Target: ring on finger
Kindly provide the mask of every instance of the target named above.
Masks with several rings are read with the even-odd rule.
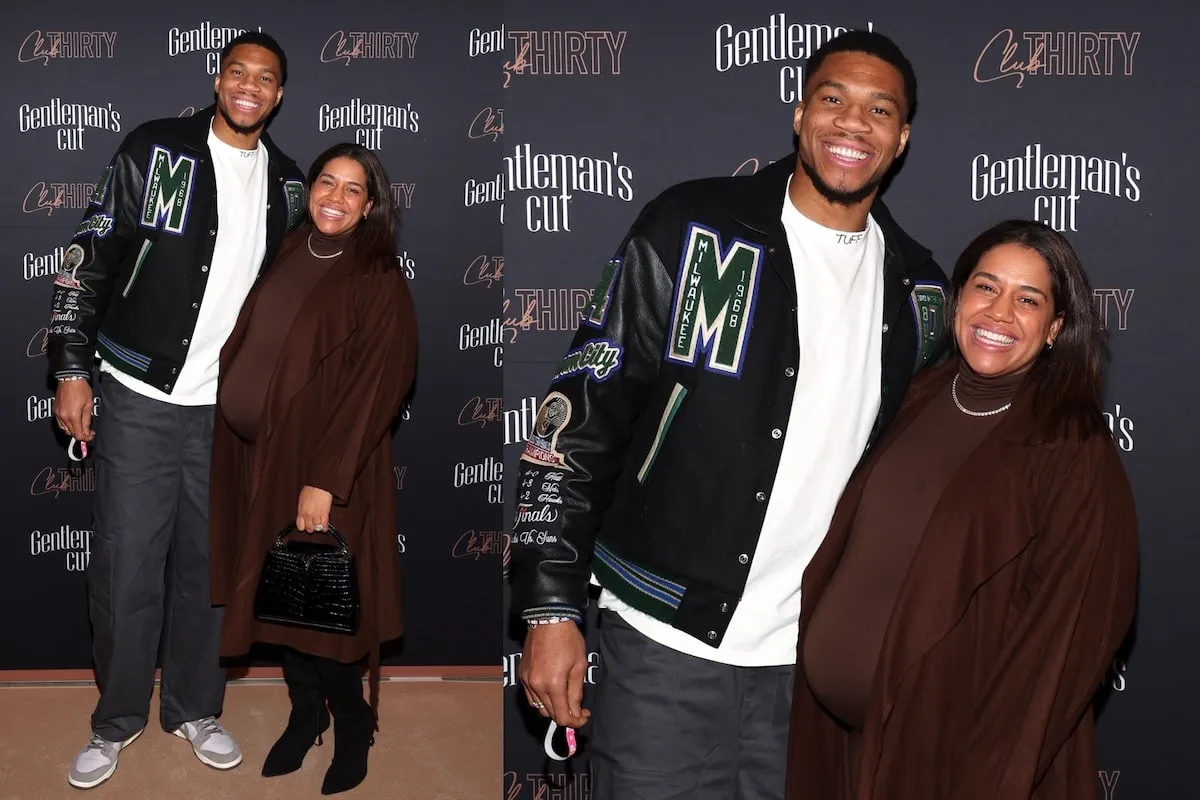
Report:
[[[313,529],[317,532],[322,532],[324,529],[324,525],[320,524],[316,524]]]
[[[530,704],[534,708],[540,710],[545,708],[544,704],[540,702],[535,701]]]

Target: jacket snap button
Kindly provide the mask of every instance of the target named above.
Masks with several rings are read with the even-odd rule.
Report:
[[[902,283],[906,286],[910,285],[911,281],[910,279],[906,277],[902,281]]]
[[[882,327],[882,331],[883,333],[887,333],[889,329],[889,327],[888,323],[884,323]]]
[[[216,231],[215,229],[211,229],[210,232],[210,236],[214,236],[216,235]]]
[[[743,553],[738,556],[739,563],[744,565],[748,563],[749,559],[747,554]]]
[[[790,367],[785,368],[784,373],[786,377],[792,377],[796,374],[794,368]]]
[[[206,273],[208,270],[209,269],[207,265],[203,265],[201,268],[201,271]]]
[[[720,611],[725,614],[728,610],[728,603],[722,603],[720,607]]]
[[[182,340],[182,344],[186,346],[187,345],[189,344],[189,339],[186,338]]]
[[[777,439],[781,438],[783,432],[777,428],[771,431],[772,438]]]
[[[711,641],[716,639],[717,635],[715,631],[709,631],[707,635],[707,638]]]
[[[760,491],[755,496],[757,501],[761,502],[766,500],[766,494]]]

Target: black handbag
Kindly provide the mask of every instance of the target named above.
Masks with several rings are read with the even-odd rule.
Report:
[[[338,541],[337,546],[309,541],[284,541],[288,534],[297,530],[293,524],[278,533],[272,546],[265,556],[254,601],[254,616],[260,621],[353,635],[358,632],[360,600],[354,557],[344,539],[331,525],[326,531]]]

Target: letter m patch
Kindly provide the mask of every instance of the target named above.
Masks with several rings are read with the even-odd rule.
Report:
[[[694,366],[702,354],[706,354],[705,368],[711,372],[740,376],[748,344],[764,248],[735,238],[727,251],[723,250],[718,233],[691,222],[685,238],[668,331],[666,361]]]
[[[196,164],[195,159],[182,155],[175,157],[166,149],[155,145],[152,150],[145,182],[145,190],[139,222],[141,226],[178,235],[183,233],[187,218],[193,189]]]

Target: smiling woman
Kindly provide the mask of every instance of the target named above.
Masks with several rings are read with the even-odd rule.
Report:
[[[794,698],[789,798],[905,800],[912,798],[1073,798],[1095,779],[1095,743],[1091,700],[1131,622],[1136,594],[1137,534],[1131,488],[1100,410],[1104,335],[1083,268],[1066,238],[1039,222],[1018,220],[997,224],[970,243],[958,260],[950,286],[957,357],[915,378],[892,427],[846,487],[826,537],[804,574],[799,668]]]
[[[328,160],[321,168],[318,176],[311,183],[309,202],[309,213],[314,227],[324,235],[333,237],[350,232],[371,210],[373,203],[368,197],[366,170],[360,163],[347,156],[337,156]]]
[[[1041,222],[1010,220],[991,227],[970,243],[957,260],[951,283],[953,326],[956,348],[968,369],[986,378],[1031,373],[1027,386],[1038,395],[1035,401],[1040,428],[1047,437],[1061,435],[1068,427],[1087,433],[1098,431],[1106,349],[1103,326],[1094,303],[1091,286],[1079,260],[1066,238]]]
[[[335,740],[334,758],[322,788],[327,793],[347,790],[364,780],[376,722],[380,644],[402,634],[399,557],[395,542],[394,472],[390,429],[413,382],[416,352],[416,319],[407,283],[395,255],[396,214],[388,178],[375,153],[349,142],[334,146],[318,157],[309,172],[309,223],[291,233],[246,303],[222,353],[214,435],[211,498],[212,602],[226,607],[221,642],[222,656],[243,656],[255,641],[283,646],[283,669],[293,704],[286,728],[262,764],[265,777],[298,771],[309,748],[330,723],[329,701]],[[338,535],[353,555],[360,623],[353,633],[334,633],[306,624],[285,625],[263,613],[256,599],[266,553],[292,528],[304,533]],[[372,704],[364,702],[357,662],[369,655]]]
[[[1045,259],[1035,250],[1021,244],[1006,243],[995,246],[981,257],[959,292],[955,313],[955,337],[960,354],[974,371],[985,376],[998,376],[1028,371],[1043,348],[1051,349],[1063,323],[1063,317],[1055,309],[1049,269]]]

